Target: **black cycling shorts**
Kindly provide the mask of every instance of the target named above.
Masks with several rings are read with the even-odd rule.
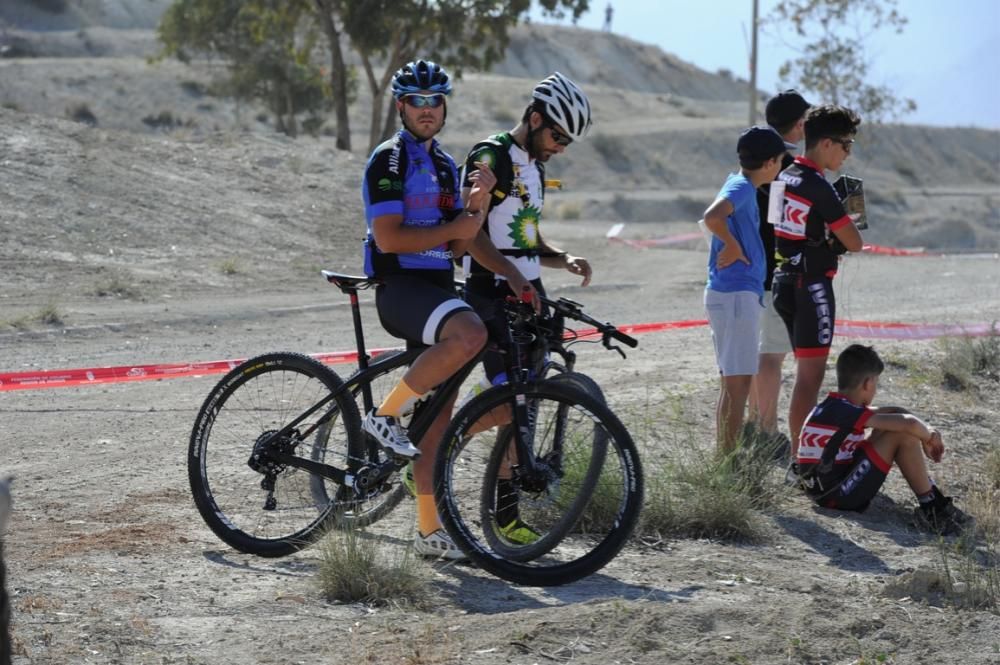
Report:
[[[864,511],[886,481],[891,464],[882,460],[874,448],[870,440],[865,440],[855,449],[851,465],[846,470],[836,469],[828,475],[818,477],[818,483],[811,489],[807,489],[819,505],[829,508],[853,511]]]
[[[380,276],[382,283],[376,290],[376,306],[381,324],[387,332],[412,344],[432,345],[438,342],[441,331],[446,323],[455,313],[473,310],[467,303],[460,299],[455,290],[452,271],[435,271],[428,270]]]
[[[502,305],[504,299],[514,295],[506,280],[496,278],[491,274],[474,274],[466,278],[465,294],[467,300],[483,320],[490,334],[490,343],[483,358],[484,369],[488,379],[495,384],[507,382],[505,358],[502,351],[506,345],[506,327],[507,323]],[[540,296],[545,296],[545,291],[540,278],[530,281]],[[552,324],[562,330],[562,319]],[[548,308],[543,305],[543,314],[548,316]]]
[[[776,273],[772,287],[774,308],[784,322],[796,357],[828,357],[833,339],[836,305],[831,277],[809,277],[799,274]]]

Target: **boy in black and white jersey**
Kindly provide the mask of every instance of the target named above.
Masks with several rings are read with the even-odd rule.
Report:
[[[849,155],[861,120],[852,110],[837,105],[821,105],[808,110],[805,122],[805,153],[779,175],[778,180],[785,183],[784,211],[775,229],[777,265],[772,287],[775,310],[780,314],[787,328],[797,363],[796,377],[790,404],[788,421],[791,436],[793,460],[804,420],[818,398],[833,337],[836,310],[832,281],[838,266],[839,256],[848,251],[859,252],[862,248],[862,240],[858,230],[851,221],[831,184],[824,177],[824,170],[839,170]]]
[[[897,466],[919,501],[916,516],[918,523],[932,531],[943,534],[951,534],[971,525],[970,519],[942,494],[928,474],[924,456],[936,463],[941,461],[945,448],[940,433],[902,407],[871,407],[884,364],[872,347],[855,344],[844,349],[836,363],[838,390],[812,409],[802,429],[797,461],[800,481],[806,492],[821,506],[834,509],[860,511],[865,510],[883,484],[893,464]],[[865,430],[869,428],[873,431],[866,439]]]

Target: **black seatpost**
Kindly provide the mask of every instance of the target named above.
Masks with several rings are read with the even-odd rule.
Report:
[[[366,352],[358,294],[356,289],[352,289],[349,295],[356,340],[356,346],[358,354],[358,365],[361,370],[367,369],[369,365],[369,357]]]

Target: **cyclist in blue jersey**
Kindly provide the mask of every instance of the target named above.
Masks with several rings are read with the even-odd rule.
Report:
[[[428,346],[378,408],[367,414],[362,428],[393,454],[414,460],[418,526],[414,547],[418,554],[456,559],[464,557],[441,527],[434,502],[432,481],[434,452],[452,413],[445,407],[417,449],[398,421],[423,396],[452,375],[479,352],[487,340],[486,328],[470,307],[456,295],[453,284],[453,258],[462,256],[481,229],[495,176],[485,165],[468,176],[473,185],[464,207],[459,192],[458,170],[454,161],[434,139],[446,122],[446,99],[453,89],[447,72],[434,62],[419,60],[403,66],[393,76],[392,91],[403,129],[374,150],[365,169],[363,195],[366,213],[365,273],[382,281],[376,290],[376,306],[383,328],[410,344]]]

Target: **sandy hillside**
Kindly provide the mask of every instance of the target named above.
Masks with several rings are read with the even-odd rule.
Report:
[[[943,556],[952,549],[913,527],[911,493],[896,474],[870,512],[855,517],[816,509],[795,493],[756,518],[762,537],[749,545],[645,533],[599,574],[561,589],[518,588],[468,566],[428,565],[422,572],[434,596],[433,610],[329,603],[317,589],[318,550],[268,562],[228,550],[205,528],[190,500],[185,462],[191,423],[215,376],[99,386],[0,392],[0,471],[16,474],[14,515],[6,537],[16,665],[83,663],[405,663],[416,665],[729,663],[835,665],[868,663],[993,665],[1000,662],[1000,613],[972,598],[977,579],[960,566],[971,561],[996,575],[997,544],[980,538],[967,555],[950,559],[951,575],[967,584],[948,588]],[[0,372],[240,358],[276,349],[310,352],[347,349],[351,338],[346,300],[317,276],[319,268],[360,271],[362,151],[338,153],[329,138],[292,140],[270,132],[253,110],[202,95],[210,73],[167,63],[154,68],[130,54],[102,58],[78,53],[70,57],[0,59],[0,365]],[[707,95],[616,89],[605,80],[591,86],[600,119],[595,136],[551,164],[568,186],[547,201],[546,233],[595,265],[595,284],[583,290],[567,272],[545,275],[550,291],[582,301],[599,318],[628,323],[701,318],[705,252],[698,243],[640,250],[606,241],[609,225],[625,220],[625,236],[651,238],[687,232],[728,168],[730,138],[742,121],[741,106]],[[854,165],[882,191],[873,239],[961,248],[998,247],[996,168],[998,132],[902,127],[880,129],[881,151],[862,149]],[[626,361],[595,348],[580,349],[580,367],[598,379],[633,432],[650,480],[690,448],[710,445],[716,385],[714,360],[704,327],[645,335]],[[889,363],[882,386],[884,402],[907,404],[940,427],[950,451],[933,473],[971,510],[996,520],[997,495],[983,486],[1000,425],[1000,395],[995,378],[973,377],[965,387],[943,381],[949,350],[937,341],[874,341]],[[957,324],[1000,319],[1000,260],[988,254],[902,258],[866,255],[847,257],[837,279],[839,315],[845,319]],[[538,72],[512,70],[467,76],[454,100],[443,140],[456,154],[521,108],[502,90],[527,90]],[[390,551],[400,551],[412,535],[413,503],[406,502],[371,532]],[[164,109],[197,122],[169,131],[151,129],[140,120]],[[95,128],[66,119],[65,106],[85,101],[99,121]],[[364,311],[372,346],[395,344],[377,328],[370,301]],[[900,160],[918,147],[937,179]],[[364,141],[359,105],[355,141]]]

